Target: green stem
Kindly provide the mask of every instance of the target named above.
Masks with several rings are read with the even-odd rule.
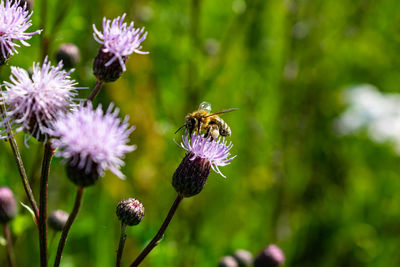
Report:
[[[48,178],[50,170],[51,160],[53,156],[54,152],[49,141],[45,145],[44,153],[43,157],[42,168],[40,184],[40,191],[39,214],[39,233],[40,255],[41,267],[48,267],[48,259],[47,236],[47,198]]]
[[[153,238],[150,242],[130,266],[131,267],[135,267],[139,265],[143,260],[151,251],[154,247],[156,247],[162,238],[166,229],[167,228],[179,205],[183,198],[183,196],[179,194],[178,195],[170,209],[169,213],[168,214],[156,235]]]
[[[61,259],[64,247],[65,247],[67,237],[71,227],[79,211],[82,201],[83,194],[84,192],[84,188],[82,187],[78,187],[73,209],[67,220],[66,224],[63,229],[61,237],[59,243],[57,251],[56,259],[55,260],[54,267],[58,267],[60,264]]]
[[[41,15],[40,26],[42,30],[41,37],[41,54],[42,62],[47,55],[48,55],[48,53],[50,42],[49,37],[48,39],[46,31],[47,17],[47,13],[48,1],[46,0],[40,0],[41,6],[40,5]]]
[[[9,123],[7,121],[6,125],[6,129],[8,138],[14,157],[16,161],[20,176],[26,193],[31,206],[34,212],[36,225],[39,221],[39,211],[28,179],[26,173],[20,153],[15,139]],[[0,112],[4,117],[5,115],[5,111],[6,109],[4,105],[0,105]]]
[[[121,265],[121,260],[123,252],[125,241],[127,236],[126,233],[126,229],[127,225],[121,222],[121,230],[119,246],[118,248],[117,255],[116,267],[120,267]]]

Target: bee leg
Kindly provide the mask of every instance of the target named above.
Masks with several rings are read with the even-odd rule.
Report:
[[[215,140],[216,139],[219,137],[219,127],[215,124],[213,125],[209,128],[209,135],[211,136],[211,140]]]

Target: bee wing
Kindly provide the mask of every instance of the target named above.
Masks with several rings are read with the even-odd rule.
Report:
[[[209,117],[214,115],[226,113],[231,112],[239,109],[237,108],[230,108],[228,109],[223,110],[213,113],[209,114],[206,116],[204,117]]]

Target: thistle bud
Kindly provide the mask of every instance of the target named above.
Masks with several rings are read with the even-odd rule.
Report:
[[[65,68],[69,69],[75,67],[75,65],[79,63],[80,59],[80,54],[79,49],[76,45],[69,43],[68,43],[61,44],[56,53],[56,58],[57,62],[62,61]]]
[[[68,178],[76,185],[81,187],[85,187],[90,186],[95,184],[99,178],[99,174],[97,166],[93,166],[89,169],[82,168],[76,163],[72,161],[74,160],[70,160],[68,164],[66,166],[66,170]],[[97,165],[97,164],[93,162],[92,165]]]
[[[49,215],[47,223],[48,223],[49,227],[56,231],[62,231],[68,219],[69,215],[68,213],[62,210],[55,210]]]
[[[239,267],[239,265],[235,258],[231,256],[226,256],[222,258],[221,259],[219,262],[218,266],[221,267]]]
[[[207,160],[199,157],[192,159],[193,154],[189,153],[184,158],[178,167],[173,175],[172,185],[178,193],[185,197],[190,197],[200,193],[204,186],[206,182],[209,175],[211,165]]]
[[[125,224],[131,226],[139,224],[142,220],[144,216],[145,212],[144,206],[143,206],[141,202],[134,198],[127,198],[118,203],[116,211],[116,214],[123,224]]]
[[[104,52],[103,49],[103,45],[99,50],[97,55],[94,60],[93,67],[93,72],[96,77],[99,81],[106,82],[112,82],[117,80],[121,75],[124,70],[123,69],[120,63],[120,61],[116,60],[111,63],[110,65],[106,66],[107,62],[109,62],[114,56],[114,54],[110,52]],[[121,56],[123,63],[125,63],[127,59],[127,56]]]
[[[16,216],[17,212],[17,207],[16,200],[15,200],[13,192],[7,187],[0,187],[0,224],[4,224],[7,223],[12,220]]]
[[[253,256],[249,251],[241,249],[237,250],[236,250],[233,256],[237,261],[239,265],[239,267],[251,266],[253,263]]]
[[[273,244],[272,244],[263,249],[256,258],[254,262],[254,266],[257,267],[277,267],[284,263],[285,259],[284,254],[281,249],[277,246]]]

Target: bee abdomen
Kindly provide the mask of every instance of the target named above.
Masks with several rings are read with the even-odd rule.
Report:
[[[218,121],[219,125],[219,132],[221,136],[230,136],[231,134],[231,130],[227,123],[223,120],[220,117]]]

